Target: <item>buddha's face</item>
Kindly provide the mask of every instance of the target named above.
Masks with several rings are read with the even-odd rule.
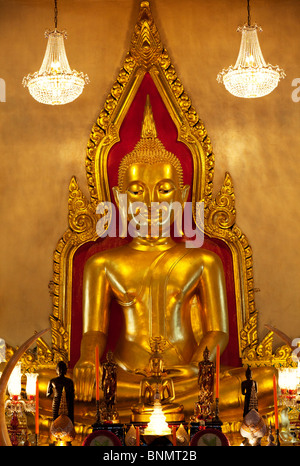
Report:
[[[124,189],[127,199],[127,218],[131,222],[139,223],[139,226],[146,231],[146,235],[155,236],[165,236],[165,232],[174,221],[174,206],[181,206],[182,207],[188,196],[189,186],[181,188],[178,174],[175,168],[171,163],[165,162],[159,162],[151,165],[146,163],[134,163],[128,167],[124,175],[123,183]],[[119,206],[119,192],[115,193],[115,198]],[[151,226],[152,233],[149,231]]]
[[[150,361],[150,371],[152,375],[161,375],[163,371],[163,363],[162,359],[157,357],[153,357]]]

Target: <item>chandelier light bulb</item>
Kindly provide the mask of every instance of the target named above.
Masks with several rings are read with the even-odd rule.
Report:
[[[238,28],[238,31],[242,33],[240,48],[237,60],[235,65],[221,71],[217,77],[217,81],[224,84],[225,88],[232,94],[237,97],[246,98],[255,98],[262,97],[269,94],[277,87],[279,80],[285,77],[284,71],[277,66],[270,65],[265,62],[260,46],[257,34],[257,30],[262,31],[262,29],[255,24],[251,26],[250,19],[250,9],[248,0],[248,24]]]
[[[19,362],[14,368],[9,378],[8,384],[7,386],[9,394],[11,398],[17,398],[20,396],[21,392],[21,379],[22,375],[21,370],[21,365]]]
[[[38,376],[38,374],[36,373],[26,373],[26,379],[27,377],[26,384],[26,393],[29,398],[32,398],[36,396],[36,383]]]

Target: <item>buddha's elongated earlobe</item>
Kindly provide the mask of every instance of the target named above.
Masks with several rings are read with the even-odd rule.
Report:
[[[114,197],[115,202],[118,209],[119,209],[119,202],[120,196],[119,198],[120,193],[119,188],[116,186],[112,188],[112,190]]]
[[[128,215],[127,194],[123,193],[121,193],[119,187],[116,186],[112,188],[112,189],[116,205],[119,211],[119,236],[123,238],[127,236],[127,229]]]
[[[189,185],[184,185],[184,186],[181,190],[181,195],[182,203],[188,202],[187,201],[189,193],[190,187]]]

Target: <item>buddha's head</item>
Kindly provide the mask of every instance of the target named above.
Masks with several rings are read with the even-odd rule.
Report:
[[[66,375],[67,371],[67,366],[65,362],[63,361],[59,361],[56,367],[56,372],[58,376],[62,376]]]
[[[128,221],[139,221],[142,226],[149,227],[158,226],[158,236],[164,236],[165,226],[172,224],[174,220],[174,206],[181,206],[182,210],[188,196],[189,186],[183,184],[183,175],[180,161],[175,155],[167,151],[161,141],[158,139],[149,100],[147,100],[142,128],[141,138],[135,147],[133,151],[124,156],[119,167],[118,186],[113,189],[116,202],[120,209],[120,194],[126,195],[126,211]]]
[[[149,361],[150,374],[153,376],[161,376],[163,372],[163,361],[160,355],[156,354],[152,356]]]
[[[113,362],[114,358],[113,357],[113,352],[110,350],[109,350],[106,355],[106,359],[108,363]]]
[[[205,349],[203,352],[204,361],[208,362],[206,361],[208,361],[210,356],[210,352],[208,348],[207,349],[207,345]]]

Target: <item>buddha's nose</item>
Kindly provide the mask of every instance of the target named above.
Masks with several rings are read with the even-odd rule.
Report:
[[[149,210],[151,210],[151,207],[153,202],[157,202],[155,191],[154,189],[150,189],[150,188],[145,191],[144,200],[144,202]]]

